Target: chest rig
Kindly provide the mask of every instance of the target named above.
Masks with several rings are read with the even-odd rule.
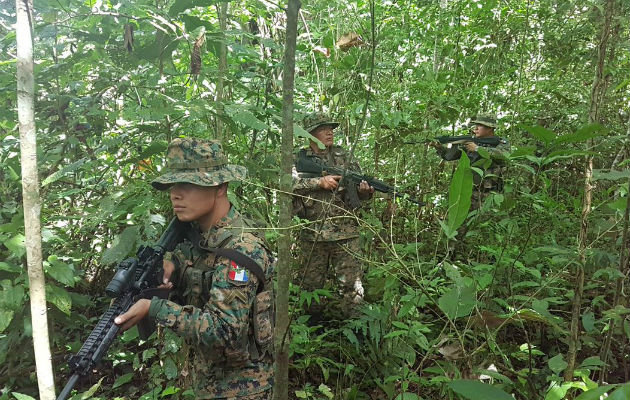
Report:
[[[223,349],[222,356],[217,355],[215,361],[228,367],[238,367],[250,362],[255,362],[267,357],[271,359],[273,355],[273,334],[275,314],[274,305],[273,286],[270,278],[273,273],[273,259],[264,245],[271,261],[266,274],[258,263],[248,256],[229,247],[234,238],[243,232],[241,227],[225,228],[225,231],[218,240],[217,247],[210,247],[196,229],[187,230],[187,241],[182,244],[182,251],[187,260],[193,260],[189,265],[182,265],[180,278],[183,290],[175,294],[176,300],[181,304],[188,304],[202,309],[209,299],[213,275],[216,270],[216,264],[217,258],[222,257],[226,258],[246,269],[258,279],[258,285],[255,297],[249,313],[249,322],[239,336],[240,340],[231,347]]]

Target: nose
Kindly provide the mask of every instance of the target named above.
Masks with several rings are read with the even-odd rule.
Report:
[[[182,192],[180,187],[178,187],[180,186],[176,184],[170,187],[170,198],[171,200],[180,199],[182,198]]]

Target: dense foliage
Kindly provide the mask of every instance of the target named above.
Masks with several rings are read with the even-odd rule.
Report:
[[[309,326],[299,306],[327,292],[306,293],[292,286],[291,396],[312,399],[367,399],[506,398],[529,399],[596,398],[605,392],[626,400],[630,392],[630,310],[628,302],[627,209],[630,155],[629,128],[630,60],[627,1],[526,0],[338,1],[304,1],[298,28],[296,87],[296,120],[317,108],[332,113],[341,123],[338,140],[352,150],[366,172],[409,191],[426,201],[425,207],[378,197],[362,212],[362,242],[365,252],[367,301],[359,316],[320,327]],[[103,292],[117,262],[134,253],[139,244],[154,241],[172,216],[166,197],[153,191],[147,183],[160,172],[167,142],[179,135],[221,139],[232,162],[248,166],[249,180],[232,188],[231,198],[239,208],[274,227],[277,223],[276,195],[282,102],[281,86],[285,15],[282,1],[236,0],[228,2],[225,30],[220,28],[220,0],[91,1],[43,0],[35,3],[36,101],[44,251],[52,351],[58,391],[67,378],[66,355],[77,350],[108,303]],[[0,399],[37,395],[33,358],[30,348],[32,329],[29,315],[20,178],[19,142],[16,124],[14,2],[0,0],[0,285]],[[440,134],[461,134],[471,115],[486,111],[499,114],[499,134],[510,140],[512,151],[504,192],[492,196],[464,221],[465,238],[457,237],[448,216],[448,197],[460,189],[450,184],[456,165],[443,162],[421,141]],[[158,341],[139,342],[134,329],[122,337],[94,377],[77,389],[88,398],[191,397],[174,383],[179,371],[174,356],[183,344],[165,330]],[[580,313],[578,364],[572,381],[564,382],[576,264],[587,273]],[[594,192],[585,247],[579,246],[584,188],[585,156],[594,156]],[[606,50],[603,96],[591,98],[607,6],[613,8]],[[590,117],[593,101],[600,107],[596,119]],[[272,244],[279,234],[272,228],[266,233]],[[220,63],[222,45],[227,47],[227,63]]]

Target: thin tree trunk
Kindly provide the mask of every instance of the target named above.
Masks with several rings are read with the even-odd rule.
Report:
[[[630,234],[629,230],[630,218],[630,194],[627,194],[626,207],[624,212],[621,248],[620,252],[619,269],[620,275],[617,279],[614,297],[612,304],[612,310],[621,304],[623,283],[630,268]],[[600,352],[600,358],[603,364],[599,374],[598,384],[602,385],[606,377],[608,362],[612,340],[615,330],[615,320],[611,319],[609,328]],[[628,121],[627,136],[630,141],[630,115]],[[628,181],[628,193],[630,193],[630,178]],[[622,355],[624,350],[622,347],[621,351]]]
[[[571,324],[567,361],[568,365],[564,373],[564,380],[569,382],[573,379],[580,337],[580,324],[581,308],[584,284],[584,266],[586,262],[586,254],[588,243],[588,219],[591,212],[592,198],[593,156],[588,156],[585,168],[585,175],[584,192],[578,248],[580,262],[575,271],[575,282]],[[604,78],[604,67],[614,5],[614,0],[607,0],[605,6],[605,15],[598,47],[598,56],[596,70],[592,88],[589,112],[589,123],[598,122],[601,103],[606,91],[606,82]],[[593,138],[588,141],[588,148],[594,147]]]
[[[41,211],[41,204],[37,171],[36,138],[34,107],[33,41],[32,36],[33,23],[32,16],[32,0],[16,0],[17,19],[16,24],[17,56],[17,102],[20,138],[23,202],[25,225],[26,248],[34,351],[40,400],[55,399],[55,392],[49,343],[46,304],[45,283],[42,260],[40,215]]]
[[[292,216],[292,179],[291,174],[293,158],[293,100],[295,65],[295,58],[298,14],[301,4],[299,0],[289,0],[287,10],[287,19],[283,77],[283,108],[281,158],[280,192],[278,201],[280,210],[279,224],[282,234],[278,242],[278,256],[276,306],[277,314],[275,334],[276,346],[276,372],[275,377],[274,400],[288,400],[288,368],[289,364],[288,349],[288,336],[289,323],[288,308],[290,269],[292,260],[290,247],[292,243],[291,234],[289,228]]]
[[[219,57],[218,72],[219,72],[216,85],[216,105],[217,109],[216,124],[216,138],[222,141],[225,134],[223,121],[222,119],[224,115],[224,106],[223,102],[225,97],[225,78],[227,74],[227,46],[225,42],[225,32],[227,28],[227,24],[228,2],[223,2],[217,7],[218,13],[218,17],[222,40],[219,46]]]

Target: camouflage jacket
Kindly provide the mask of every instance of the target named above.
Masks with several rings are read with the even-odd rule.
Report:
[[[468,150],[466,153],[470,160],[472,166],[480,168],[485,171],[483,180],[478,173],[473,173],[473,179],[475,184],[482,190],[501,190],[503,182],[502,178],[506,165],[507,159],[507,155],[510,151],[510,146],[506,139],[502,138],[500,144],[495,147],[483,147],[489,154],[491,159],[485,159],[476,151],[472,152]],[[442,146],[436,149],[441,158],[447,161],[458,160],[461,156],[462,151],[458,144],[452,147]]]
[[[293,165],[293,212],[298,216],[313,222],[300,232],[300,240],[313,241],[336,241],[358,237],[358,223],[353,211],[349,209],[345,201],[346,191],[342,185],[337,192],[321,189],[318,184],[319,177],[303,177]],[[318,157],[325,165],[343,168],[349,156],[345,150],[337,146],[333,146],[324,154],[315,154],[310,147],[301,150],[302,154],[308,157]],[[350,171],[360,172],[359,164],[354,162],[347,166]],[[321,227],[321,234],[317,236],[317,230]],[[321,219],[326,215],[326,219],[322,224]],[[298,153],[294,156],[297,162]]]
[[[191,348],[192,359],[187,360],[191,371],[196,398],[229,398],[250,395],[270,390],[273,384],[272,335],[273,328],[272,315],[271,275],[272,271],[270,255],[262,240],[249,230],[238,212],[232,207],[227,215],[208,231],[201,234],[201,248],[196,248],[187,240],[166,256],[177,266],[172,278],[181,305],[171,300],[152,298],[149,315],[159,325],[167,327],[186,339]],[[201,249],[208,247],[228,248],[236,250],[256,261],[264,271],[267,278],[265,291],[257,295],[258,280],[251,272],[232,261]]]

